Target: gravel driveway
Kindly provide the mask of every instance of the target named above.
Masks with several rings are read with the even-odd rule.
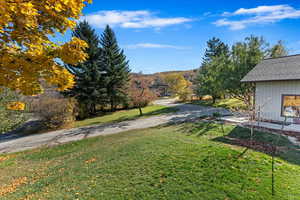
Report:
[[[198,117],[206,115],[210,115],[215,112],[219,112],[225,115],[231,114],[229,111],[221,108],[217,108],[198,106],[196,105],[175,103],[174,99],[166,99],[162,100],[158,100],[154,103],[156,104],[179,108],[177,112],[156,116],[150,117],[110,124],[98,125],[84,127],[65,130],[62,130],[28,136],[21,137],[17,138],[0,138],[0,153],[6,153],[17,152],[25,150],[32,149],[40,147],[48,147],[72,141],[80,140],[86,138],[104,135],[116,134],[124,131],[147,128],[153,127],[164,124],[169,123],[173,123],[192,120]]]

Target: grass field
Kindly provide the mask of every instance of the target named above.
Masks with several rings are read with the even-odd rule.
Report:
[[[206,123],[195,123],[193,124],[185,124],[132,131],[115,135],[93,138],[45,149],[40,149],[14,154],[0,155],[0,199],[6,200],[25,199],[78,199],[82,200],[99,199],[109,200],[114,199],[163,199],[233,200],[298,200],[300,196],[299,184],[300,180],[300,156],[299,149],[291,144],[286,138],[281,137],[278,144],[282,150],[276,158],[275,173],[275,196],[271,196],[271,157],[265,153],[256,151],[232,144],[237,139],[249,139],[249,130],[232,126],[225,126],[225,134],[219,125]],[[277,136],[265,133],[255,133],[255,141],[266,142],[274,141]]]
[[[246,109],[246,106],[244,102],[240,100],[236,99],[219,99],[214,103],[213,104],[212,100],[201,100],[193,101],[190,103],[197,105],[205,106],[222,107],[228,109],[235,109],[233,110],[240,109]]]
[[[102,116],[91,118],[75,122],[75,127],[79,127],[93,125],[107,123],[118,122],[122,121],[135,119],[139,117],[139,110],[137,109],[129,109],[131,110],[116,111],[118,112],[110,113],[106,114]],[[152,105],[146,107],[142,109],[143,113],[143,117],[158,115],[176,111],[176,109],[175,108],[158,105]]]

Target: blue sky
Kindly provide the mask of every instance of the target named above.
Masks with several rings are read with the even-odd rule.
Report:
[[[94,0],[93,4],[87,6],[83,11],[85,17],[100,35],[105,24],[110,24],[116,33],[119,44],[124,50],[129,60],[132,71],[136,72],[151,73],[170,70],[182,70],[199,68],[206,45],[206,41],[214,36],[219,38],[228,44],[232,44],[252,34],[258,36],[264,36],[266,40],[272,44],[279,40],[283,40],[288,48],[290,54],[300,53],[300,6],[299,1],[277,0],[263,0],[259,1],[255,0],[244,1],[238,0],[210,0],[208,1],[194,0],[119,0],[104,1]]]

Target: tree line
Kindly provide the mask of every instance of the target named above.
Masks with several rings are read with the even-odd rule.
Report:
[[[73,88],[63,93],[67,96],[76,98],[79,109],[79,118],[85,118],[97,113],[97,106],[106,107],[109,105],[111,111],[115,111],[118,105],[127,103],[128,98],[127,91],[130,79],[130,70],[127,58],[126,57],[118,45],[114,31],[107,25],[101,36],[99,37],[93,28],[85,21],[83,21],[78,23],[73,32],[72,31],[72,36],[82,39],[88,44],[88,48],[84,49],[88,56],[88,57],[85,61],[77,65],[65,64],[67,70],[75,76],[75,84]]]
[[[195,81],[196,85],[195,89],[195,93],[200,96],[207,95],[211,95],[214,103],[216,99],[227,96],[239,99],[245,102],[249,106],[250,106],[255,85],[241,82],[242,78],[258,64],[262,60],[268,58],[274,58],[288,55],[288,52],[282,41],[278,41],[274,46],[270,46],[263,37],[258,37],[250,35],[252,36],[246,37],[243,41],[235,43],[231,47],[223,42],[218,38],[214,37],[207,42],[207,46],[201,67],[200,67]]]

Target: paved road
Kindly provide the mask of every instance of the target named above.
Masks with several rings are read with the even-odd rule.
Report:
[[[165,100],[159,100],[154,103],[158,104],[178,108],[177,112],[165,114],[159,116],[155,116],[146,118],[139,118],[139,119],[110,124],[89,126],[80,128],[76,128],[72,129],[55,131],[42,134],[39,134],[17,138],[13,137],[0,138],[0,153],[6,153],[17,152],[25,150],[32,149],[40,147],[48,147],[72,141],[82,140],[81,139],[103,135],[116,134],[124,131],[147,128],[153,127],[164,124],[169,123],[174,123],[182,121],[187,121],[202,116],[206,115],[210,115],[215,112],[219,112],[225,115],[231,114],[226,110],[221,108],[217,108],[205,107],[195,105],[187,104],[178,104],[172,99],[167,99]]]

